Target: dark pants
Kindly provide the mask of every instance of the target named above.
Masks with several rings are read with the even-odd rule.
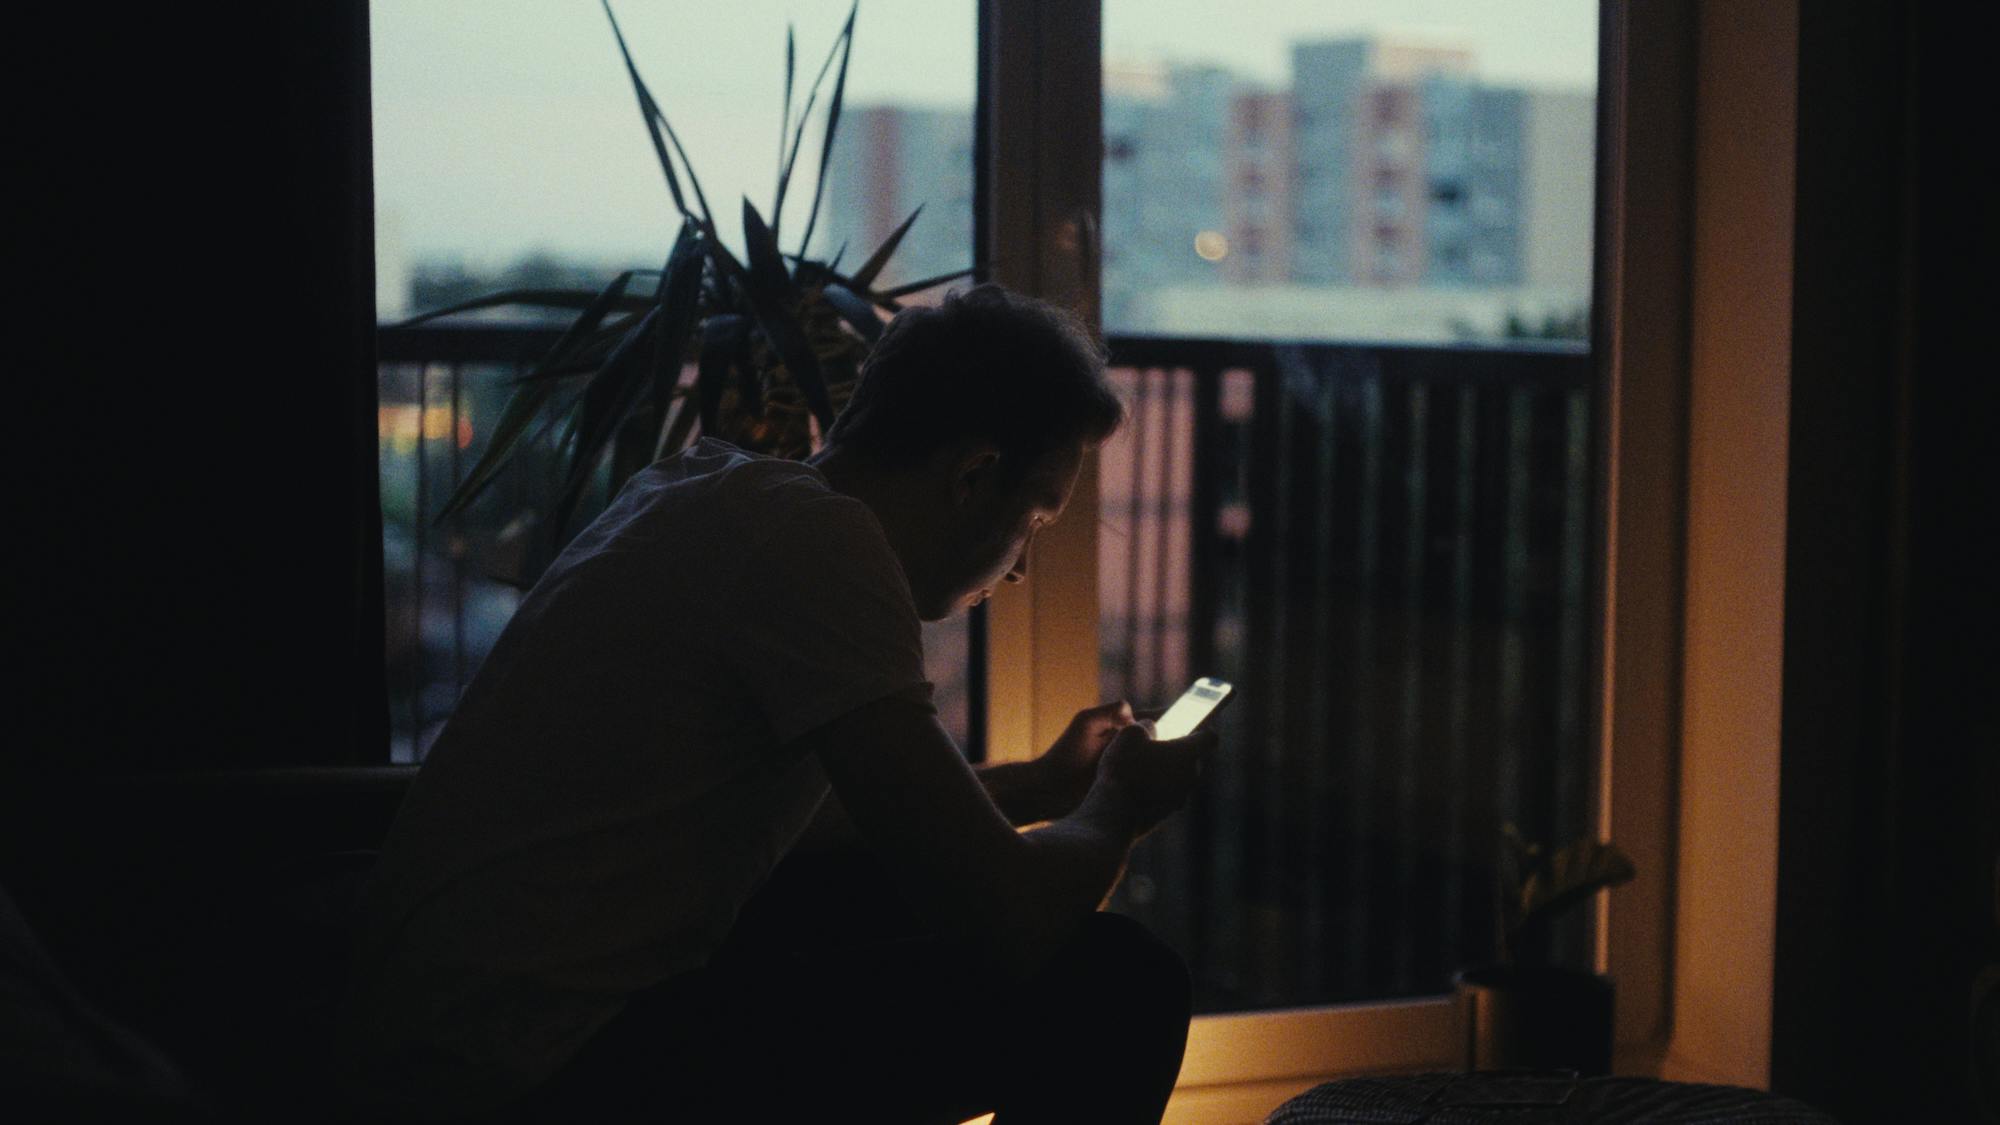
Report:
[[[531,1121],[787,1121],[955,1122],[997,1110],[997,1125],[1075,1121],[1101,1125],[1158,1121],[1181,1065],[1190,1012],[1189,979],[1180,958],[1128,917],[1091,914],[1053,958],[1025,982],[1010,982],[954,940],[925,935],[865,856],[789,860],[746,911],[730,941],[709,966],[640,994],[552,1082],[523,1105],[520,1119]]]

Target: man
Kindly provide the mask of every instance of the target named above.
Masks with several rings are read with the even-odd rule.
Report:
[[[1155,743],[1123,703],[1085,711],[1036,762],[974,771],[938,724],[923,674],[919,625],[977,605],[999,582],[1025,579],[1034,535],[1063,514],[1085,453],[1121,422],[1096,344],[1061,311],[988,285],[897,316],[873,352],[852,400],[810,464],[756,457],[709,439],[640,473],[560,557],[525,600],[432,749],[399,815],[367,894],[340,1051],[352,1096],[374,1116],[535,1120],[762,1120],[801,1114],[875,1121],[955,1121],[997,1109],[1002,1121],[1157,1121],[1178,1070],[1188,1021],[1188,981],[1179,960],[1128,920],[1095,912],[1114,886],[1131,845],[1187,799],[1213,736]],[[756,893],[801,838],[865,842],[885,882],[818,889],[819,914]]]

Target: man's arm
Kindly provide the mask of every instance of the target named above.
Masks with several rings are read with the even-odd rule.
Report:
[[[1084,916],[1097,908],[1115,886],[1133,842],[1186,799],[1212,736],[1154,744],[1135,731],[1136,753],[1107,754],[1106,766],[1073,812],[1025,834],[1011,826],[928,709],[891,697],[862,707],[804,736],[801,741],[820,761],[858,835],[880,853],[917,901],[948,927],[988,946],[1004,965],[1023,975],[1041,963]]]
[[[1070,796],[1060,780],[1052,777],[1040,758],[1034,761],[972,765],[973,773],[989,799],[1011,825],[1024,827],[1050,821],[1073,812],[1081,796]],[[796,851],[809,853],[861,844],[862,840],[837,793],[828,793],[812,821],[793,846]]]
[[[1047,767],[1045,758],[1030,761],[982,764],[973,767],[974,773],[988,797],[1011,825],[1023,827],[1060,818],[1075,810],[1083,792],[1069,794]]]
[[[1120,730],[1136,721],[1132,706],[1122,700],[1079,711],[1048,751],[1032,761],[1001,763],[973,767],[991,799],[1013,825],[1022,826],[1055,820],[1070,814],[1082,802],[1096,776],[1098,758]]]
[[[989,798],[1011,825],[1025,827],[1066,817],[1078,807],[1094,779],[1099,756],[1118,731],[1136,721],[1133,708],[1119,700],[1079,712],[1050,749],[1033,761],[978,764],[971,768]],[[837,794],[830,794],[795,847],[804,853],[857,844],[860,839]]]

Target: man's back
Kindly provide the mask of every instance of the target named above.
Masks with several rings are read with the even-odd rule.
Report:
[[[477,1111],[501,1105],[553,1071],[636,991],[702,965],[729,930],[737,911],[807,824],[827,790],[819,765],[784,748],[824,721],[888,695],[927,700],[917,618],[906,581],[872,513],[803,464],[754,457],[707,440],[641,473],[562,555],[526,599],[431,751],[393,830],[366,900],[344,1039],[351,1083],[362,1100],[419,1111]]]

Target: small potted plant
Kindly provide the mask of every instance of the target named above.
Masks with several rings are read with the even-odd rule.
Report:
[[[1601,974],[1551,964],[1549,940],[1553,923],[1603,890],[1630,881],[1636,873],[1630,860],[1614,845],[1586,837],[1554,851],[1528,842],[1509,824],[1503,828],[1506,845],[1499,881],[1498,962],[1458,972],[1454,978],[1459,1037],[1466,1069],[1567,1068],[1589,1076],[1608,1074],[1611,1066],[1614,994],[1611,980]]]

